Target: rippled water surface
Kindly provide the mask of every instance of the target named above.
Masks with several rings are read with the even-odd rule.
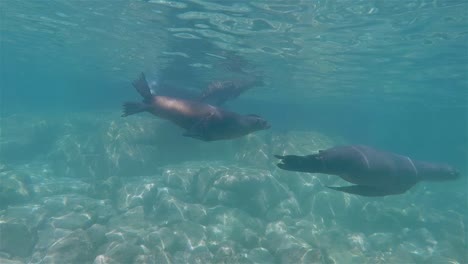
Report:
[[[30,2],[7,0],[2,2],[2,62],[10,73],[18,72],[11,65],[15,63],[21,64],[26,74],[33,65],[43,70],[46,78],[52,78],[54,69],[61,69],[66,74],[87,78],[91,70],[96,76],[111,75],[114,82],[131,80],[139,69],[164,68],[174,60],[178,61],[176,66],[195,73],[186,74],[209,77],[222,52],[229,51],[239,52],[251,62],[260,66],[267,76],[269,85],[265,92],[254,96],[283,99],[285,90],[292,100],[297,97],[318,99],[331,97],[340,99],[352,97],[373,100],[404,100],[423,104],[437,97],[437,106],[464,106],[466,101],[466,67],[467,18],[465,1],[285,1],[158,1],[36,1]],[[58,65],[67,65],[65,70]]]

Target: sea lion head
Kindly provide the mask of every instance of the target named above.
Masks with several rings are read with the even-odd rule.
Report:
[[[434,181],[441,181],[454,180],[460,177],[460,173],[458,170],[447,164],[427,164],[428,168],[427,167],[424,171],[424,176],[423,176],[425,180]]]
[[[245,122],[248,126],[251,131],[265,130],[270,128],[272,126],[266,120],[259,116],[254,114],[250,114],[245,116]]]

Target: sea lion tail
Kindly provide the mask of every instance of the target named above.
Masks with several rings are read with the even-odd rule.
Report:
[[[149,86],[144,73],[142,72],[140,75],[139,79],[136,80],[132,82],[133,85],[139,94],[144,98],[144,102],[151,101],[151,98],[154,96],[152,95],[150,86]]]
[[[138,102],[127,102],[123,104],[123,112],[121,116],[124,117],[138,113],[143,112],[148,110],[148,105]]]

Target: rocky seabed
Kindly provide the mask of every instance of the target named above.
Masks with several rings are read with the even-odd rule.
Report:
[[[441,199],[464,199],[463,193],[453,193],[447,198],[427,185],[419,185],[404,195],[381,198],[366,198],[328,190],[325,185],[348,184],[335,177],[318,174],[304,174],[282,171],[276,168],[273,154],[291,153],[305,155],[344,142],[312,131],[291,131],[282,133],[271,131],[259,132],[237,140],[207,143],[180,136],[182,131],[163,121],[145,116],[121,119],[116,112],[43,118],[17,115],[1,119],[0,164],[0,264],[79,263],[101,264],[126,263],[398,263],[467,263],[466,242],[466,203],[440,208],[426,206]]]

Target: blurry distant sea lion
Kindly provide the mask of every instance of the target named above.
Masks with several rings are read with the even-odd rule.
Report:
[[[246,69],[247,70],[254,68],[254,66],[246,59],[242,56],[235,52],[229,51],[223,51],[217,56],[215,55],[216,57],[221,58],[224,60],[220,61],[219,66],[220,66],[232,72],[241,73],[246,73]],[[210,54],[208,55],[212,55],[214,54]]]
[[[157,88],[153,90],[153,95],[164,96],[181,99],[190,100],[195,100],[200,97],[199,92],[192,89],[179,88],[179,87],[172,85],[166,84],[162,84],[157,87]]]
[[[182,99],[191,100],[197,100],[200,96],[199,90],[192,89],[186,88],[181,88],[181,86],[171,81],[165,80],[160,80],[158,74],[151,74],[154,76],[146,76],[146,79],[150,88],[150,91],[152,95],[164,96]]]
[[[282,169],[292,171],[329,174],[336,175],[349,182],[356,185],[341,187],[328,187],[343,192],[365,196],[382,196],[400,194],[405,192],[420,181],[440,181],[453,180],[459,178],[459,172],[450,166],[445,164],[439,164],[413,160],[408,157],[388,152],[381,151],[367,146],[355,145],[334,147],[326,150],[321,150],[316,154],[304,156],[288,155],[284,156],[274,155],[282,161],[276,165]]]
[[[248,77],[231,80],[218,80],[210,82],[207,88],[200,93],[199,90],[180,87],[169,82],[150,82],[149,85],[150,86],[152,95],[164,96],[181,99],[198,101],[217,106],[220,106],[227,101],[237,98],[239,95],[255,86],[264,85],[260,76],[249,76]]]
[[[170,121],[185,129],[184,136],[191,137],[205,141],[211,141],[238,138],[259,130],[268,129],[270,126],[266,120],[256,115],[242,115],[221,109],[211,105],[195,101],[187,100],[164,96],[152,95],[144,74],[142,73],[139,79],[133,82],[133,85],[141,96],[144,98],[143,102],[126,102],[123,106],[123,117],[145,111],[149,112],[156,116]]]
[[[216,105],[223,105],[226,101],[235,99],[241,94],[246,91],[256,86],[263,85],[263,79],[259,76],[251,75],[246,78],[242,79],[231,80],[223,81],[212,81],[207,88],[203,91],[201,96],[200,101]]]

